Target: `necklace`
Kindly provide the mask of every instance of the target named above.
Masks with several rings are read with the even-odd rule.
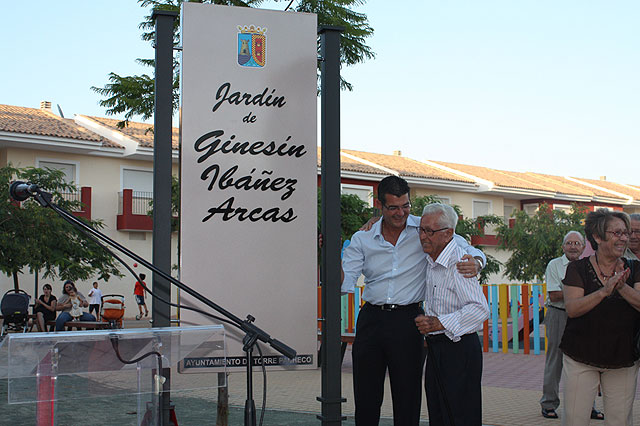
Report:
[[[595,254],[596,264],[598,268],[600,275],[606,280],[614,276],[614,270],[610,275],[606,275],[603,271],[599,264],[598,260],[598,256],[596,252]],[[615,265],[613,269],[615,270]]]

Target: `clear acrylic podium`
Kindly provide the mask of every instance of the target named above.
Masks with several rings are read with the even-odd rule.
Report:
[[[96,398],[120,395],[138,395],[138,425],[158,425],[157,417],[164,381],[163,370],[171,369],[170,392],[216,388],[227,384],[219,384],[217,374],[204,374],[226,372],[225,329],[220,325],[205,326],[82,331],[70,332],[8,334],[0,345],[0,378],[8,378],[8,400],[9,404],[26,403],[36,403],[37,425],[56,425],[55,402],[66,399]]]

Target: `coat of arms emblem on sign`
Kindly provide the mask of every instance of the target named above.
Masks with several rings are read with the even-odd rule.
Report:
[[[266,60],[266,38],[265,34],[268,28],[257,27],[253,25],[247,26],[238,26],[238,64],[247,67],[264,67]]]

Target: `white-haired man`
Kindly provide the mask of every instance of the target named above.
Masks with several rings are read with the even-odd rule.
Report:
[[[543,418],[558,418],[556,411],[559,405],[559,384],[563,367],[562,358],[563,354],[559,347],[567,320],[567,315],[565,311],[562,284],[568,264],[572,261],[579,259],[585,248],[585,239],[579,231],[570,231],[564,236],[562,245],[563,255],[557,258],[552,259],[547,266],[545,275],[547,286],[547,311],[544,321],[548,342],[545,364],[543,384],[543,394],[540,402]],[[596,410],[594,405],[592,409],[591,418],[598,419],[603,419],[604,415]]]
[[[623,257],[624,257],[630,260],[640,260],[640,214],[634,213],[629,215],[630,219],[631,228],[629,237],[628,246]]]
[[[458,218],[453,208],[447,205],[436,203],[425,206],[420,223],[419,234],[423,250],[427,255],[425,314],[417,317],[415,321],[419,331],[426,336],[428,351],[425,381],[430,426],[451,425],[480,426],[482,422],[481,382],[482,372],[482,350],[477,332],[489,315],[488,305],[476,277],[467,278],[456,272],[456,262],[464,253],[453,237]]]

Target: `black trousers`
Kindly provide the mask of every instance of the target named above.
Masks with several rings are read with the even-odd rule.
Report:
[[[387,370],[389,374],[395,426],[414,426],[419,424],[420,413],[423,361],[422,356],[424,341],[413,320],[424,311],[418,306],[390,311],[385,311],[365,303],[358,316],[356,332],[352,352],[356,426],[376,426],[379,422],[381,406],[384,394],[384,383]]]
[[[455,343],[443,334],[427,337],[428,352],[425,375],[425,386],[430,426],[482,426],[482,400],[481,395],[482,359],[482,351],[477,333],[462,336],[460,341]],[[449,420],[449,412],[453,418],[453,425]],[[448,401],[449,410],[445,407]]]

